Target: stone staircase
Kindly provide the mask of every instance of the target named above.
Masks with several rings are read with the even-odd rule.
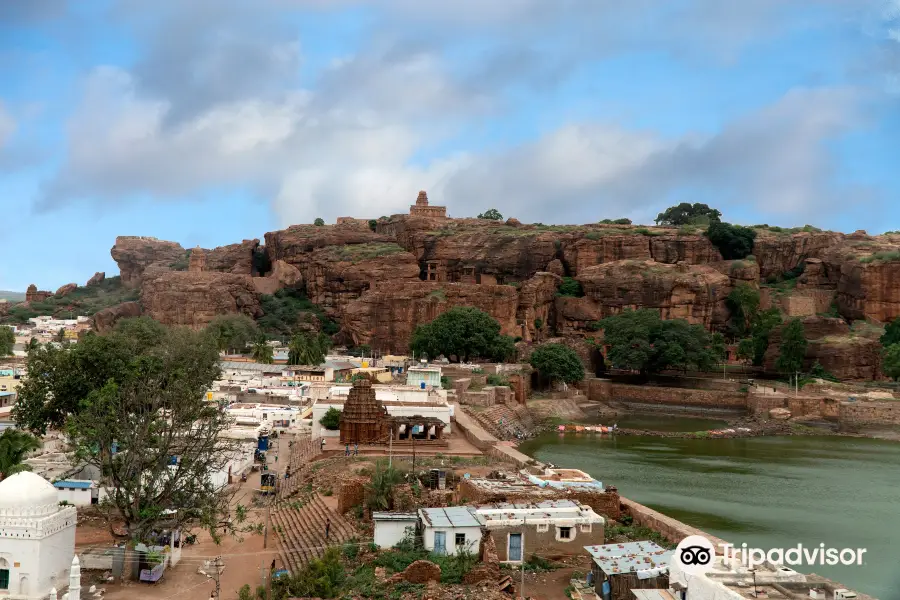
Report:
[[[524,433],[530,430],[534,425],[532,418],[524,406],[518,406],[514,408],[504,405],[496,405],[481,411],[466,411],[480,426],[500,440],[508,440],[515,439],[517,432]]]
[[[328,508],[322,499],[318,494],[312,494],[304,500],[283,501],[278,508],[272,512],[272,520],[279,542],[279,550],[282,562],[290,573],[296,573],[311,560],[322,556],[328,546],[339,545],[354,537],[356,533],[352,525],[342,516]],[[329,518],[331,523],[329,539],[325,539],[325,526]]]

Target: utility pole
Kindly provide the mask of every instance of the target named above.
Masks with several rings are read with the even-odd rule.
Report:
[[[267,548],[267,544],[270,525],[271,511],[271,499],[267,499],[266,504],[266,515],[263,544],[263,548],[266,549]]]
[[[215,596],[216,600],[220,600],[220,574],[219,569],[221,565],[221,556],[217,556],[214,562],[213,570],[215,581]]]
[[[392,468],[392,443],[394,435],[393,428],[390,429],[389,450],[389,469]]]

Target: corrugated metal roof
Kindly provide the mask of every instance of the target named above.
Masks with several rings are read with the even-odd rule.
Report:
[[[378,521],[416,521],[419,516],[415,513],[407,513],[385,512],[372,512],[373,520]]]
[[[227,370],[231,369],[234,370],[276,372],[280,373],[286,369],[286,365],[267,364],[251,362],[233,361],[221,361],[220,364],[222,369]]]
[[[468,507],[450,507],[446,508],[436,508],[420,509],[419,514],[427,525],[433,527],[480,527],[483,523],[483,519]]]
[[[88,489],[92,487],[92,482],[88,481],[72,481],[62,480],[54,483],[54,486],[58,488],[77,489]]]
[[[602,571],[607,574],[622,574],[653,569],[667,568],[675,551],[666,550],[653,542],[646,541],[617,544],[611,544],[588,546],[584,547],[589,553]]]
[[[667,590],[663,589],[631,589],[637,600],[675,600],[674,596]]]

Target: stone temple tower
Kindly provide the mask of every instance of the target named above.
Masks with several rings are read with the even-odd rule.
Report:
[[[430,206],[426,191],[419,191],[415,204],[410,207],[410,216],[416,216],[429,217],[446,218],[446,207],[442,206]]]

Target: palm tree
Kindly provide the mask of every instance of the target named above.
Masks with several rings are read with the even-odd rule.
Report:
[[[319,334],[316,338],[306,332],[299,332],[293,336],[288,346],[289,352],[288,364],[293,365],[306,365],[313,366],[322,364],[325,360],[325,354],[330,346],[330,340],[323,334]]]
[[[257,339],[252,348],[251,355],[255,361],[264,364],[272,364],[274,359],[272,347],[268,343],[264,335],[260,335]]]
[[[401,472],[388,465],[387,461],[382,460],[378,460],[375,466],[370,479],[370,483],[365,486],[366,498],[366,503],[371,510],[390,510],[392,502],[394,486],[402,481],[403,477]]]
[[[28,453],[40,448],[40,443],[36,437],[26,432],[10,428],[5,430],[0,435],[0,480],[13,474],[23,471],[30,471],[31,467],[22,461]]]

